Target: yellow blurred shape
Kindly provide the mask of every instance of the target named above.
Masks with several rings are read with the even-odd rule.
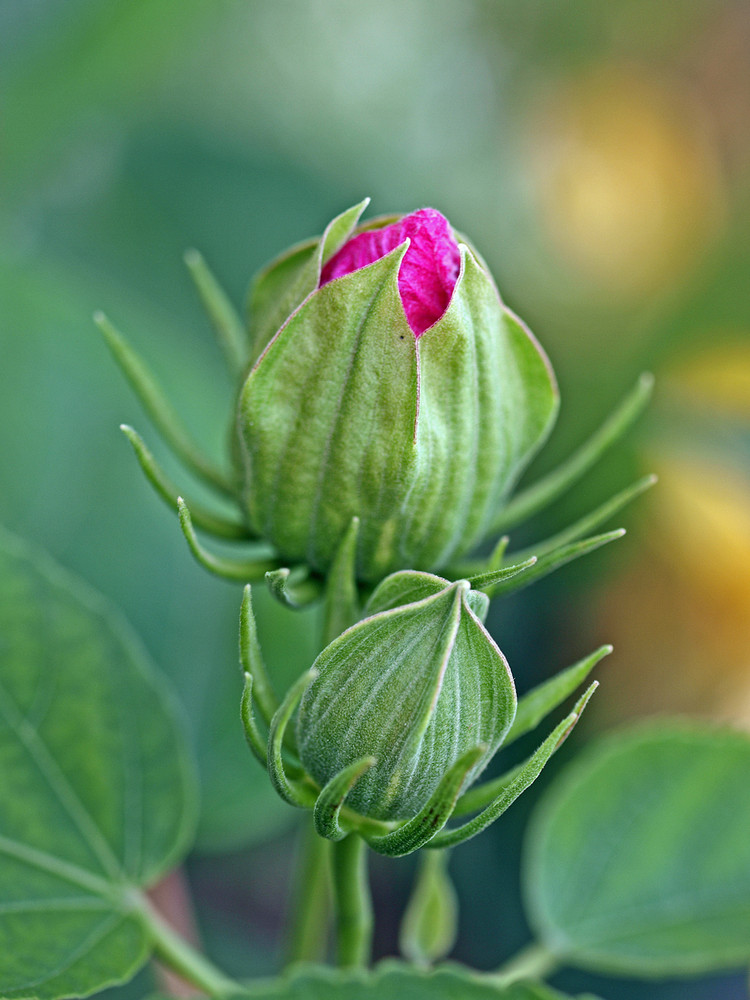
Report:
[[[696,356],[692,356],[672,371],[666,380],[665,388],[672,394],[728,417],[750,418],[750,332],[746,332],[742,342],[736,337],[734,342],[722,344],[708,349]]]
[[[715,152],[704,128],[700,111],[682,92],[637,68],[609,66],[588,72],[559,87],[546,102],[540,116],[531,121],[531,175],[543,225],[559,255],[586,280],[599,284],[605,292],[627,294],[649,291],[682,276],[717,231],[723,215],[723,188]]]
[[[694,457],[659,461],[659,484],[654,521],[654,545],[664,559],[671,562],[698,598],[720,608],[722,619],[734,611],[747,614],[750,623],[750,479],[724,464]]]
[[[659,712],[686,712],[750,727],[750,477],[719,462],[699,457],[678,458],[661,455],[653,464],[661,479],[652,497],[649,533],[639,561],[607,589],[600,604],[596,627],[616,646],[611,669],[603,678],[598,721],[607,725],[624,717]]]

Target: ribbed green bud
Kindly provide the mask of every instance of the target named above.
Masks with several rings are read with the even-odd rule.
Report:
[[[459,242],[440,214],[427,209],[386,226],[374,223],[351,239],[362,205],[334,220],[318,243],[304,245],[281,258],[259,277],[251,302],[255,361],[240,395],[238,423],[246,515],[253,530],[273,543],[284,559],[303,562],[326,573],[352,517],[360,518],[356,572],[361,581],[376,581],[399,568],[437,569],[474,548],[484,537],[521,472],[551,429],[557,407],[557,391],[548,361],[529,331],[503,304],[486,267],[466,245]],[[357,258],[357,240],[379,240],[387,247],[389,232],[412,232],[418,215],[428,216],[429,255],[416,233],[365,265],[330,271],[342,254]],[[444,225],[440,246],[430,230],[435,215]],[[424,262],[441,255],[436,274],[425,273]]]
[[[463,784],[468,785],[484,768],[507,735],[516,713],[516,692],[507,662],[480,620],[486,610],[486,596],[471,591],[467,581],[450,582],[430,574],[408,571],[389,576],[374,592],[367,608],[368,616],[333,641],[314,662],[319,676],[308,686],[299,708],[297,739],[301,759],[308,772],[322,787],[346,767],[368,757],[377,761],[357,781],[347,798],[347,805],[366,817],[384,820],[415,817],[459,757],[479,745],[482,752]]]

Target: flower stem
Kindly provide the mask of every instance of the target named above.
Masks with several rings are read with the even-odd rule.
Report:
[[[311,824],[306,824],[301,831],[301,842],[299,846],[295,889],[292,900],[291,929],[288,946],[288,962],[307,961],[312,962],[319,961],[325,957],[327,940],[330,900],[330,887],[329,883],[331,842],[319,836]]]
[[[204,956],[197,951],[183,938],[167,924],[151,905],[145,897],[141,897],[136,905],[140,917],[151,938],[156,957],[175,972],[211,997],[219,998],[243,992],[242,987],[226,976]]]
[[[171,871],[147,892],[148,898],[156,910],[169,924],[178,933],[193,947],[200,947],[196,921],[184,868],[177,867]],[[172,998],[190,998],[200,995],[201,991],[158,961],[155,964],[155,973],[162,992]]]
[[[337,936],[337,964],[341,967],[366,967],[370,960],[373,918],[367,869],[367,848],[365,843],[357,834],[350,834],[333,846],[333,879]]]
[[[534,943],[523,949],[504,964],[494,973],[487,977],[496,985],[503,988],[523,979],[539,981],[548,977],[559,965],[557,958],[548,951],[542,945]]]

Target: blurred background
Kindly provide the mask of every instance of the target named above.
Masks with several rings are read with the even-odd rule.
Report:
[[[601,420],[645,368],[657,374],[656,401],[624,446],[512,544],[521,545],[565,525],[644,471],[657,471],[661,484],[622,517],[629,537],[497,607],[491,624],[523,690],[606,640],[616,649],[598,672],[603,684],[577,742],[632,716],[661,712],[701,714],[750,728],[750,8],[744,0],[578,0],[381,0],[376,4],[322,0],[0,0],[0,87],[3,107],[0,179],[0,521],[44,546],[123,608],[161,668],[171,676],[188,711],[204,781],[199,848],[187,865],[202,934],[216,960],[238,975],[270,975],[281,961],[296,816],[278,801],[243,743],[237,719],[236,626],[240,588],[208,577],[189,557],[175,520],[146,486],[117,424],[132,422],[176,474],[95,331],[90,315],[101,307],[151,363],[196,437],[215,454],[226,448],[232,399],[221,361],[181,260],[186,247],[198,247],[239,305],[254,271],[287,245],[320,232],[329,218],[369,193],[376,214],[436,206],[482,250],[509,305],[526,319],[551,356],[563,394],[559,425],[530,476],[550,468]],[[536,788],[492,831],[455,851],[451,864],[462,907],[457,959],[488,970],[527,941],[517,873],[524,825],[538,793]],[[657,984],[610,980],[569,971],[554,978],[560,988],[622,998],[733,1000],[746,995],[746,975]],[[316,615],[292,615],[258,593],[260,638],[281,687],[308,665],[315,653]],[[379,859],[373,866],[381,955],[393,954],[414,864]],[[153,989],[147,973],[122,993],[135,1000]]]

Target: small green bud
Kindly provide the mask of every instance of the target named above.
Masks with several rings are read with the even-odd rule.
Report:
[[[557,390],[548,360],[530,333],[502,302],[484,263],[455,235],[442,215],[429,208],[386,224],[376,222],[354,232],[363,204],[335,219],[318,242],[301,246],[273,263],[257,280],[251,300],[254,363],[240,393],[238,420],[245,512],[252,530],[274,544],[283,559],[303,562],[325,574],[353,517],[358,517],[357,578],[373,582],[407,565],[436,570],[475,547],[485,537],[520,474],[548,434],[557,411]]]
[[[479,619],[486,609],[486,596],[472,591],[467,581],[450,582],[430,574],[408,571],[391,575],[375,590],[367,607],[368,616],[338,637],[318,656],[313,668],[319,672],[302,697],[297,724],[297,742],[303,766],[321,787],[346,768],[367,757],[376,761],[358,780],[346,798],[347,805],[362,815],[379,820],[406,819],[416,816],[457,760],[473,748],[482,747],[476,762],[466,776],[465,786],[475,779],[501,745],[512,724],[516,710],[516,692],[508,664]]]

